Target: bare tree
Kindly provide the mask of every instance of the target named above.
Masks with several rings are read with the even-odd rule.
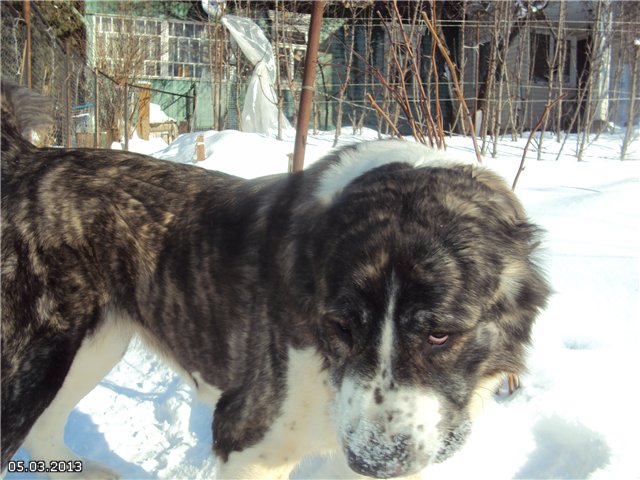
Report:
[[[638,90],[638,78],[640,71],[640,41],[633,42],[634,48],[630,69],[631,75],[630,98],[628,110],[628,114],[626,124],[626,131],[621,149],[621,159],[624,160],[626,156],[627,149],[632,139],[636,110],[636,98]]]
[[[640,34],[632,29],[625,29],[624,33],[621,37],[621,50],[628,54],[628,62],[631,81],[629,92],[629,97],[628,111],[626,121],[626,130],[621,149],[621,159],[624,160],[626,156],[628,147],[632,139],[634,129],[634,125],[637,115],[637,100],[639,84],[640,68]],[[630,23],[630,25],[637,25],[640,21],[640,5],[636,4],[625,5],[625,17]]]
[[[118,36],[97,36],[94,55],[96,68],[115,82],[118,87],[103,90],[101,107],[102,111],[102,118],[107,129],[108,144],[115,140],[121,140],[123,135],[130,135],[131,132],[123,132],[122,128],[125,111],[125,100],[123,88],[126,84],[133,83],[143,72],[145,59],[161,57],[157,45],[151,44],[147,37],[139,35],[135,30],[135,24],[129,10],[130,6],[128,2],[117,3],[118,17],[114,18],[114,25],[118,30]],[[133,119],[133,110],[126,112],[130,119]],[[134,122],[130,121],[129,125],[133,125]]]
[[[586,109],[576,149],[578,159],[582,159],[583,154],[590,141],[591,132],[594,128],[604,128],[606,124],[606,111],[608,107],[608,78],[610,39],[612,34],[611,5],[608,0],[598,0],[592,31],[592,39],[589,57],[589,73],[587,81],[587,96]]]
[[[335,132],[333,146],[337,145],[341,131],[344,108],[344,104],[350,84],[355,48],[356,21],[359,8],[352,4],[350,9],[351,17],[347,23],[341,28],[347,45],[346,52],[346,56],[344,66],[344,74],[338,91],[336,103]]]
[[[566,16],[566,4],[565,0],[559,0],[559,18],[557,24],[556,29],[549,28],[553,35],[554,43],[553,54],[547,57],[547,69],[548,73],[547,82],[548,86],[547,93],[547,104],[549,104],[555,96],[562,96],[565,71],[566,45],[566,28],[565,24]],[[541,130],[538,144],[537,159],[540,161],[543,149],[544,136],[547,129],[548,121],[548,116],[545,116],[540,129]],[[562,113],[562,102],[558,102],[558,109],[556,133],[556,137],[559,142],[560,137],[560,120]]]
[[[365,52],[364,56],[369,65],[375,64],[373,44],[373,8],[366,8],[366,16],[362,26],[365,30]],[[363,95],[361,101],[363,106],[367,104],[367,100],[366,96],[368,92],[372,92],[375,88],[373,76],[369,70],[364,67],[361,71],[361,75],[363,87]],[[368,110],[362,107],[356,127],[356,128],[362,131],[365,120],[368,115]]]

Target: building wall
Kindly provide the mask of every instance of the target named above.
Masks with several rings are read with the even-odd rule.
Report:
[[[497,105],[501,104],[500,115],[500,125],[502,130],[507,129],[517,124],[523,124],[525,131],[533,128],[543,113],[546,104],[562,94],[568,94],[563,103],[564,116],[568,116],[577,106],[579,69],[578,64],[578,48],[586,45],[580,41],[581,34],[577,31],[567,31],[567,56],[565,64],[562,85],[559,85],[557,73],[553,77],[552,82],[548,81],[549,68],[539,68],[546,62],[541,52],[546,49],[551,61],[555,48],[553,36],[548,29],[527,27],[513,40],[507,51],[505,60],[497,58],[497,64],[501,64],[506,76],[494,79],[495,89],[488,104],[488,111],[496,111]],[[469,104],[470,109],[474,111],[480,100],[477,97],[480,90],[480,84],[488,67],[490,52],[490,40],[488,36],[480,37],[484,43],[476,44],[476,27],[467,27],[464,34],[465,42],[464,92]],[[546,41],[541,39],[541,35],[545,37]]]

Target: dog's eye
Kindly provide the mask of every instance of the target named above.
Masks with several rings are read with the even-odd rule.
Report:
[[[449,335],[445,334],[435,333],[437,334],[432,334],[428,336],[428,343],[434,346],[440,346],[445,344],[449,338]]]
[[[353,343],[353,339],[350,328],[346,325],[338,321],[331,321],[332,327],[334,332],[336,336],[350,348]]]

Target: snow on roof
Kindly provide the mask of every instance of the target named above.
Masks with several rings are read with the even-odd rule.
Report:
[[[174,118],[170,117],[164,112],[159,104],[150,103],[150,113],[149,122],[150,124],[169,123],[169,122],[176,123],[176,121]]]

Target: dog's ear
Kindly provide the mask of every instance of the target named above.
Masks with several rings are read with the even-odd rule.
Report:
[[[495,208],[496,213],[500,214],[500,218],[505,221],[516,223],[520,223],[526,220],[526,214],[522,205],[505,181],[505,180],[495,173],[485,168],[474,166],[472,175],[475,180],[485,187],[490,194],[486,198]]]
[[[540,313],[546,306],[552,291],[541,263],[540,242],[544,232],[536,225],[530,222],[521,203],[503,179],[489,170],[474,168],[474,179],[486,188],[485,199],[489,214],[483,221],[490,224],[496,238],[496,251],[502,254],[502,263],[498,286],[486,315],[494,319],[500,330],[499,341],[503,344],[493,361],[494,373],[500,370],[511,373],[519,373],[523,371],[525,358],[525,348],[530,343],[533,323]],[[508,239],[508,243],[500,244],[498,238]]]
[[[8,79],[2,78],[1,83],[1,98],[2,130],[6,132],[11,129],[30,140],[27,136],[29,131],[49,126],[53,124],[52,112],[53,103],[51,98],[42,95],[26,87],[18,85]]]

